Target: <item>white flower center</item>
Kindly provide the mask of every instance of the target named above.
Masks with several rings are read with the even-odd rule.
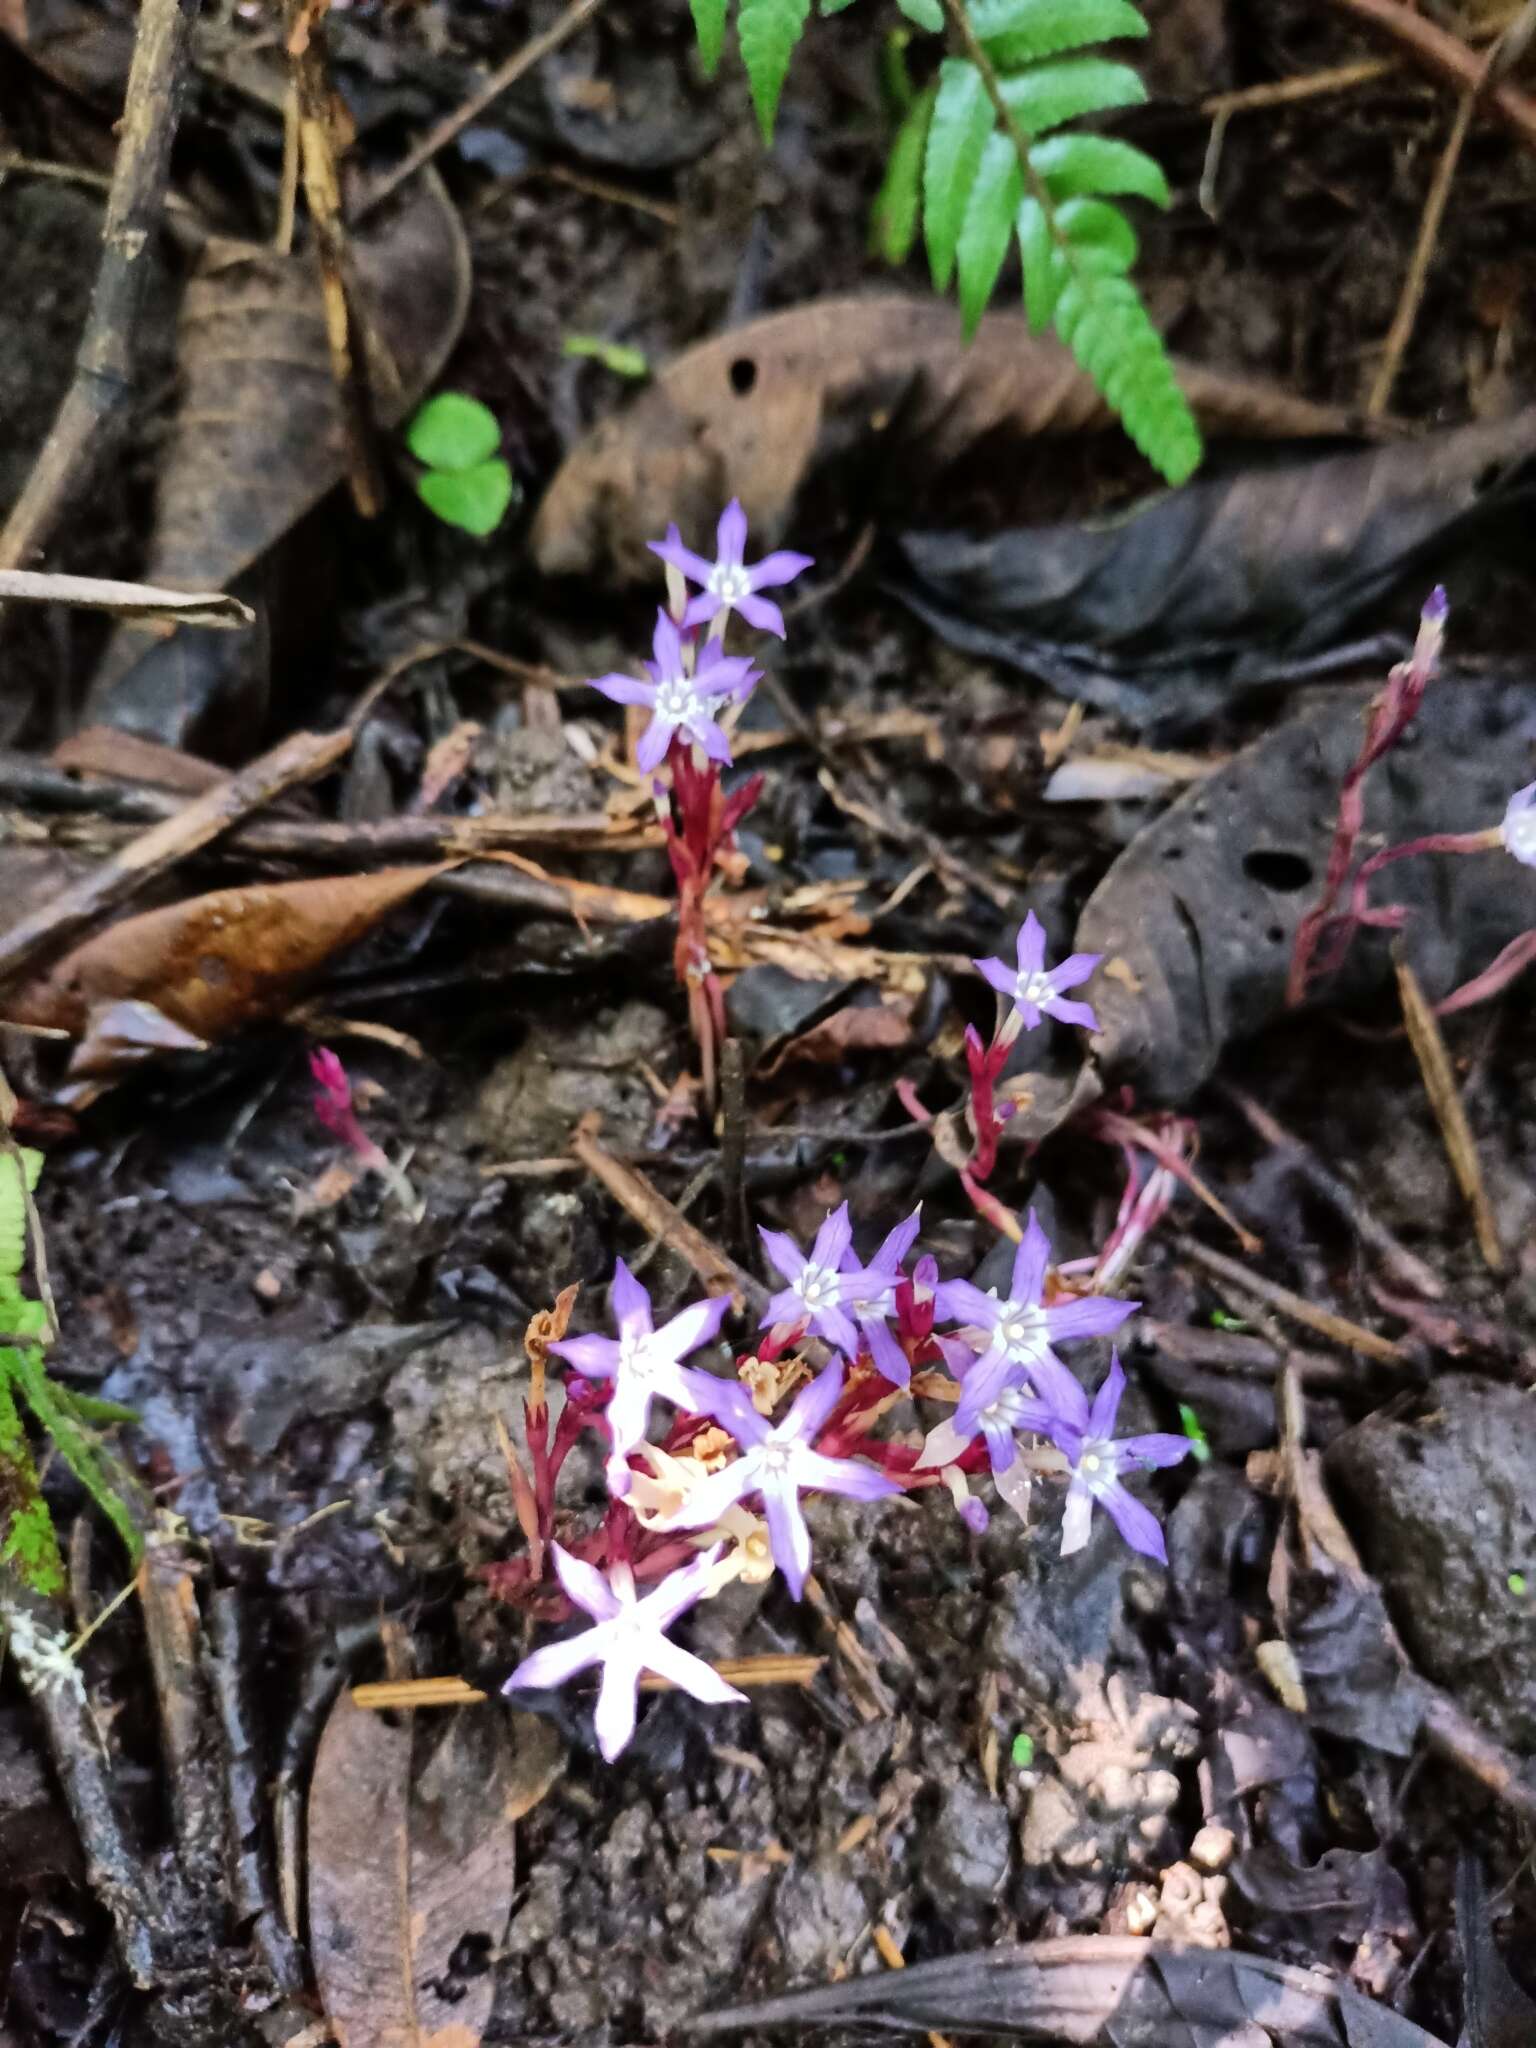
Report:
[[[839,1299],[839,1288],[837,1274],[828,1268],[807,1264],[794,1286],[807,1311],[814,1315],[836,1306]]]
[[[1084,1443],[1076,1468],[1077,1472],[1092,1493],[1099,1494],[1115,1485],[1118,1468],[1112,1445],[1108,1440],[1089,1440]]]
[[[654,1370],[654,1361],[649,1352],[647,1334],[640,1331],[628,1331],[621,1335],[616,1376],[626,1375],[643,1380],[650,1377]]]
[[[665,676],[658,684],[654,707],[655,716],[662,721],[676,725],[685,724],[696,714],[700,706],[699,695],[691,678],[679,675]]]
[[[771,1480],[782,1480],[789,1476],[793,1465],[795,1445],[789,1443],[770,1442],[763,1446],[759,1454],[759,1472],[762,1477]]]
[[[1009,1302],[996,1326],[996,1341],[1012,1356],[1027,1357],[1037,1354],[1048,1337],[1048,1327],[1044,1310],[1037,1306]]]
[[[1044,970],[1026,975],[1022,974],[1017,977],[1015,999],[1018,1004],[1028,1003],[1038,1008],[1054,998],[1056,993],[1050,973]]]
[[[711,572],[709,583],[710,591],[726,604],[734,604],[752,593],[750,579],[744,566],[738,565],[717,564]]]
[[[1536,864],[1536,805],[1532,805],[1516,813],[1506,820],[1503,829],[1503,837],[1506,848],[1515,858],[1527,864]]]

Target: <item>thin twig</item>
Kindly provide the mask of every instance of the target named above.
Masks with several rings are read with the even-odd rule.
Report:
[[[575,0],[548,30],[535,37],[501,67],[453,113],[437,124],[404,158],[369,189],[352,214],[354,224],[362,220],[470,125],[499,97],[546,56],[566,42],[597,11],[603,0]]]
[[[1257,1274],[1241,1262],[1217,1252],[1197,1240],[1181,1235],[1175,1240],[1181,1253],[1240,1291],[1348,1349],[1390,1365],[1404,1367],[1411,1362],[1398,1345],[1359,1324],[1316,1305],[1282,1285]]]
[[[1402,360],[1413,334],[1428,275],[1454,179],[1477,104],[1476,90],[1470,86],[1461,93],[1452,125],[1427,194],[1419,230],[1400,298],[1365,406],[1367,419],[1379,419],[1386,413]]]
[[[1398,0],[1333,0],[1334,7],[1387,33],[1426,72],[1457,88],[1479,91],[1484,81],[1485,60],[1462,40]],[[1536,150],[1536,100],[1503,80],[1481,97],[1480,105],[1503,122],[1527,148]]]
[[[1475,1143],[1437,1017],[1408,961],[1398,953],[1395,965],[1406,1028],[1454,1174],[1472,1213],[1479,1248],[1490,1271],[1500,1273],[1505,1262]]]
[[[163,201],[171,147],[180,115],[192,26],[200,0],[143,0],[120,125],[120,139],[103,230],[102,253],[71,385],[26,484],[0,533],[0,568],[18,568],[43,549],[93,465],[102,460],[131,392],[135,333],[150,273],[148,247]]]
[[[761,1316],[768,1302],[768,1290],[709,1241],[643,1174],[622,1162],[603,1145],[591,1123],[584,1119],[571,1138],[571,1151],[648,1234],[665,1242],[668,1248],[686,1261],[706,1286],[718,1292],[730,1291],[746,1308]]]

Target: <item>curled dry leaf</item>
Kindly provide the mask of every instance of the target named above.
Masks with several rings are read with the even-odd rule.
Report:
[[[1289,721],[1233,758],[1141,832],[1110,869],[1082,912],[1075,944],[1105,957],[1092,994],[1102,1029],[1093,1046],[1108,1079],[1133,1083],[1144,1100],[1181,1103],[1212,1073],[1226,1044],[1261,1030],[1284,1012],[1286,977],[1297,925],[1320,891],[1343,773],[1358,751],[1369,691],[1349,689]],[[1428,692],[1413,743],[1390,754],[1367,779],[1364,844],[1388,846],[1434,832],[1469,832],[1498,822],[1514,778],[1510,763],[1528,759],[1536,718],[1529,684],[1446,675]],[[1409,906],[1402,949],[1433,1000],[1485,966],[1507,942],[1536,923],[1536,874],[1494,851],[1485,855],[1407,859],[1382,874],[1375,896]],[[1360,931],[1339,977],[1319,991],[1321,1000],[1362,1000],[1392,979],[1388,933]]]
[[[278,1013],[332,956],[364,935],[379,919],[444,871],[438,865],[383,870],[376,873],[220,890],[121,920],[84,942],[7,1004],[7,1020],[62,1029],[82,1038],[98,1013],[130,1003],[150,1005],[173,1027],[199,1041],[214,1042],[247,1021]]]
[[[737,2032],[767,2026],[875,2025],[888,2029],[994,2034],[1089,2048],[1169,2048],[1175,2042],[1230,2044],[1230,2048],[1446,2048],[1444,2043],[1396,2013],[1359,1995],[1329,1975],[1242,1954],[1115,1936],[1072,1937],[957,1956],[706,2015],[691,2023],[690,2032]]]
[[[759,1071],[760,1078],[770,1078],[787,1066],[802,1062],[825,1065],[837,1064],[856,1053],[900,1051],[911,1043],[918,998],[912,995],[887,995],[870,1004],[846,1004],[782,1046]]]
[[[739,495],[758,538],[771,545],[784,537],[798,496],[817,471],[853,460],[863,473],[885,468],[897,525],[909,524],[912,499],[982,451],[991,491],[1023,443],[1110,432],[1115,421],[1097,390],[1055,339],[1032,336],[1022,314],[987,314],[971,346],[964,344],[959,313],[939,301],[889,295],[825,300],[765,317],[686,351],[617,417],[604,422],[573,451],[550,486],[532,531],[535,554],[544,572],[650,578],[656,567],[645,546],[675,519],[694,543],[708,536],[724,502]],[[1227,377],[1184,362],[1180,379],[1206,434],[1269,440],[1338,435],[1349,430],[1350,416],[1293,397],[1259,381]]]
[[[184,296],[178,334],[179,395],[160,463],[154,527],[148,541],[145,576],[171,588],[224,590],[329,492],[346,471],[347,443],[332,373],[318,273],[312,251],[284,254],[260,245],[218,239],[207,243]],[[428,171],[378,214],[352,241],[354,325],[366,353],[375,414],[386,426],[402,418],[434,380],[462,325],[470,287],[469,259],[461,225],[435,174]],[[92,715],[165,742],[193,744],[216,677],[184,630],[171,637],[125,626],[110,641],[92,684]]]
[[[224,593],[179,591],[144,584],[35,571],[0,570],[0,602],[56,603],[147,623],[181,623],[228,630],[253,624],[255,613],[238,599]]]
[[[328,1718],[317,1754],[308,1808],[310,1948],[325,2010],[341,2048],[476,2048],[490,2015],[496,1978],[489,1965],[510,1913],[514,1872],[509,1745],[505,1720],[495,1713],[457,1712],[437,1729],[438,1747],[422,1760],[429,1729],[417,1734],[412,1713],[392,1717],[360,1710],[344,1692]]]

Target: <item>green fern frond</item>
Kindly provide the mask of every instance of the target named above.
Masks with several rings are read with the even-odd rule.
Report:
[[[781,94],[792,56],[809,17],[811,0],[739,0],[737,23],[738,39],[753,101],[765,141],[771,143]]]
[[[906,260],[915,244],[921,215],[921,196],[927,139],[937,94],[936,84],[915,97],[903,118],[889,157],[884,179],[871,211],[870,249],[888,263],[897,266]]]
[[[0,1352],[0,1360],[9,1366],[15,1384],[39,1425],[46,1431],[67,1466],[117,1532],[135,1565],[142,1554],[143,1540],[126,1496],[132,1484],[128,1474],[81,1425],[68,1390],[54,1382],[45,1370],[40,1349]]]
[[[1119,38],[1145,38],[1149,27],[1131,0],[973,0],[968,12],[976,35],[999,70],[1012,70],[1071,50]]]
[[[9,1566],[30,1590],[45,1595],[63,1592],[65,1580],[62,1558],[50,1515],[42,1497],[36,1467],[26,1431],[7,1380],[0,1371],[0,1566]]]
[[[712,76],[717,68],[722,54],[726,30],[729,0],[690,0],[701,61],[707,75]]]

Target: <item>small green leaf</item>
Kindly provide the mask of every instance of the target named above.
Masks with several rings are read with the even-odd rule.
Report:
[[[650,375],[650,363],[642,350],[629,345],[608,341],[600,337],[583,334],[568,334],[563,340],[562,353],[569,358],[596,360],[613,373],[631,379],[644,379]]]
[[[889,264],[900,265],[910,255],[918,230],[922,174],[928,131],[938,87],[930,86],[913,104],[897,132],[880,190],[871,211],[871,250]]]
[[[954,270],[956,251],[967,202],[996,118],[980,74],[967,59],[949,57],[941,66],[937,96],[928,132],[924,173],[924,231],[934,283],[939,290],[947,289]]]
[[[972,337],[993,291],[1013,235],[1022,191],[1022,176],[1014,144],[1004,136],[995,132],[988,140],[969,197],[957,246],[958,288],[966,338]]]
[[[1031,140],[1083,115],[1109,109],[1145,103],[1147,95],[1139,75],[1127,65],[1096,57],[1072,57],[1041,65],[1001,81],[1001,95],[1020,127]]]
[[[1159,165],[1141,149],[1115,138],[1074,132],[1050,137],[1030,149],[1030,161],[1058,205],[1072,198],[1095,195],[1138,196],[1164,208],[1171,202],[1167,180]]]
[[[1019,1732],[1013,1739],[1010,1754],[1013,1765],[1020,1770],[1032,1767],[1035,1754],[1035,1745],[1032,1737],[1027,1732]]]
[[[416,459],[430,469],[452,472],[470,470],[497,451],[501,437],[499,424],[487,406],[461,393],[449,391],[437,394],[419,409],[406,430],[407,445]]]
[[[974,31],[999,69],[1008,72],[1070,50],[1116,38],[1147,36],[1147,22],[1130,0],[973,0],[969,10]]]
[[[1134,264],[1138,250],[1138,241],[1134,230],[1125,215],[1115,206],[1100,199],[1080,198],[1065,202],[1056,212],[1057,227],[1071,245],[1074,258],[1090,254],[1098,259],[1096,267],[1106,271],[1127,272]]]
[[[722,53],[727,21],[728,0],[690,0],[701,61],[706,74],[712,76],[717,68]]]
[[[1213,1308],[1210,1312],[1209,1319],[1212,1326],[1218,1329],[1235,1332],[1245,1332],[1251,1328],[1250,1322],[1235,1316],[1222,1308]]]
[[[1174,486],[1187,480],[1198,464],[1203,450],[1199,431],[1162,342],[1132,284],[1122,274],[1096,274],[1092,248],[1072,252],[1072,273],[1057,299],[1054,316],[1057,330],[1085,371],[1102,387],[1112,378],[1115,389],[1111,400],[1128,434],[1147,459]]]
[[[1021,203],[1016,220],[1023,270],[1024,301],[1031,332],[1041,334],[1051,323],[1065,274],[1042,207],[1035,198],[1026,198]]]
[[[500,523],[514,495],[513,477],[506,462],[498,458],[461,472],[429,471],[417,479],[417,490],[423,502],[440,520],[477,537],[486,538]]]
[[[937,32],[943,29],[944,21],[943,10],[939,0],[896,0],[901,13],[919,27],[930,32]]]
[[[1517,1571],[1513,1571],[1508,1574],[1507,1585],[1511,1594],[1518,1598],[1524,1597],[1528,1590],[1528,1580],[1524,1573]]]
[[[1188,1405],[1180,1403],[1178,1410],[1183,1431],[1191,1443],[1191,1453],[1197,1462],[1204,1463],[1210,1461],[1211,1451],[1205,1430],[1195,1410]]]
[[[9,1382],[9,1374],[0,1369],[0,1565],[10,1564],[30,1590],[44,1595],[63,1591],[65,1583],[64,1569],[50,1515],[40,1491],[36,1468]],[[0,1349],[0,1361],[15,1360],[15,1352]]]
[[[739,0],[738,37],[754,105],[765,141],[772,143],[777,110],[793,52],[802,34],[810,11],[810,0]]]

